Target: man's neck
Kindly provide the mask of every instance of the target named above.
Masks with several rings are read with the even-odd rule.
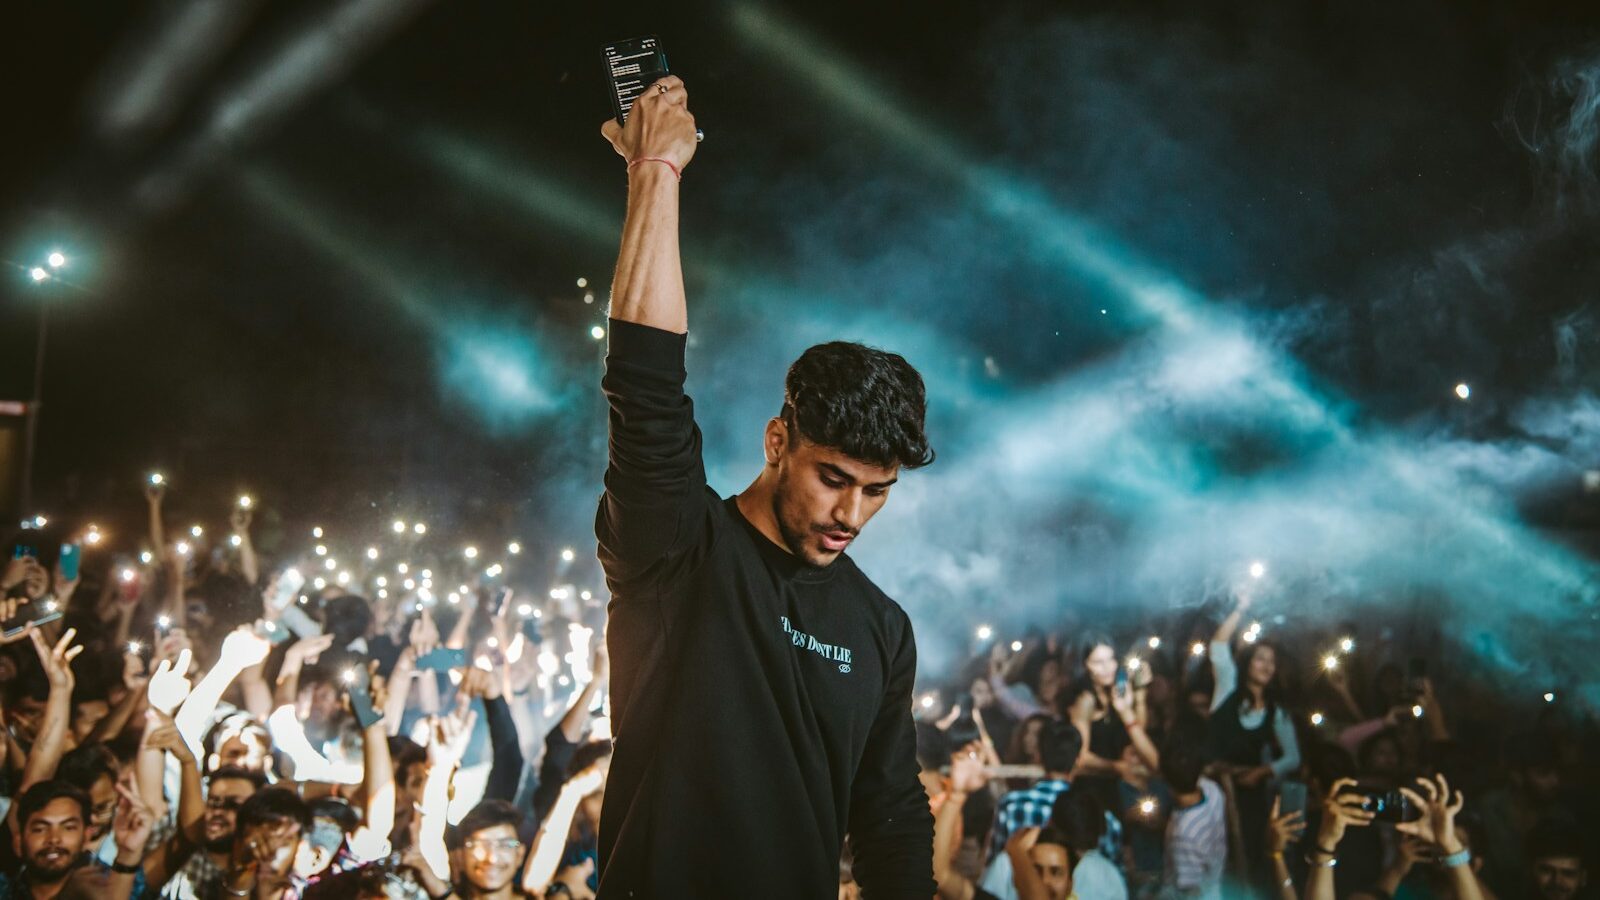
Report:
[[[774,485],[770,483],[771,479],[764,473],[753,481],[749,487],[735,498],[735,502],[741,514],[749,522],[767,539],[786,553],[792,553],[784,540],[773,509]]]
[[[50,882],[43,882],[34,877],[28,878],[28,886],[32,897],[36,900],[51,900],[60,894],[70,876],[70,872]]]
[[[515,900],[520,896],[515,890],[515,880],[495,891],[482,891],[469,883],[465,885],[463,896],[469,900]]]

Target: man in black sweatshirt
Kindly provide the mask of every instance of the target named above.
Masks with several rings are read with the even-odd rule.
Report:
[[[625,127],[608,121],[602,131],[629,166],[629,200],[613,291],[605,389],[610,406],[610,457],[596,523],[601,559],[612,595],[608,621],[615,750],[599,826],[600,898],[832,898],[837,895],[840,850],[848,833],[854,855],[854,873],[866,900],[932,897],[932,817],[918,774],[911,711],[916,649],[909,618],[842,552],[886,500],[900,469],[924,466],[934,458],[923,432],[925,397],[921,376],[901,357],[846,342],[811,347],[789,370],[781,413],[766,424],[764,469],[745,493],[723,500],[707,487],[692,403],[683,391],[687,315],[677,234],[679,177],[697,147],[683,81],[672,76],[655,83],[633,108]]]

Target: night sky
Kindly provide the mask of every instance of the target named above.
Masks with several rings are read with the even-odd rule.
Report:
[[[1409,447],[1396,458],[1451,475],[1489,522],[1545,547],[1600,547],[1596,494],[1582,490],[1582,472],[1600,467],[1600,404],[1595,403],[1600,225],[1600,11],[1591,4],[1429,3],[928,3],[915,5],[558,4],[406,2],[369,41],[334,40],[326,57],[253,78],[333,11],[386,4],[260,2],[193,53],[153,53],[179,4],[26,3],[11,12],[0,243],[10,267],[0,321],[0,398],[27,398],[39,302],[52,304],[35,506],[57,514],[137,514],[139,478],[154,467],[170,473],[179,510],[215,520],[241,487],[261,495],[269,521],[369,523],[400,512],[464,532],[584,542],[602,469],[597,340],[626,190],[622,163],[597,134],[607,110],[598,49],[607,40],[658,33],[708,136],[682,183],[692,330],[692,375],[716,486],[735,491],[752,475],[761,418],[775,412],[783,366],[808,342],[840,334],[904,351],[930,378],[933,435],[961,488],[992,498],[1073,452],[1085,418],[1067,412],[1124,371],[1164,424],[1084,451],[1163,473],[1160,492],[1130,471],[1039,486],[1054,502],[1019,516],[1008,542],[1042,528],[1076,547],[1044,562],[1023,553],[988,574],[976,561],[1002,521],[979,509],[938,509],[930,491],[902,503],[928,543],[954,565],[890,581],[930,603],[971,590],[1022,595],[1041,585],[1106,602],[1173,582],[1137,560],[1088,587],[1063,575],[1103,543],[1160,550],[1180,504],[1309,489],[1375,498],[1343,507],[1355,523],[1387,499],[1420,530],[1450,515],[1389,494],[1348,447]],[[1195,313],[1272,364],[1234,383],[1203,358],[1168,392],[1153,374],[1181,363],[1182,318]],[[1054,413],[1065,436],[1013,472],[957,476],[1021,445],[997,418]],[[166,60],[191,62],[132,125],[113,126],[110,99]],[[1338,592],[1455,589],[1424,568]],[[1176,319],[1127,278],[1155,273],[1186,295]],[[58,246],[73,258],[64,283],[30,284],[25,271]],[[1201,408],[1182,405],[1185,390],[1216,376],[1221,387]],[[1370,555],[1319,559],[1327,567],[1369,571]],[[905,550],[869,533],[862,552],[890,557]],[[1026,588],[995,587],[1027,562]],[[313,66],[328,75],[293,86]]]

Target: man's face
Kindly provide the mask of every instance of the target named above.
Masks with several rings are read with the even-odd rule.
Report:
[[[508,885],[516,874],[521,859],[523,846],[518,838],[515,828],[508,824],[500,824],[474,832],[464,843],[462,856],[463,870],[467,881],[478,891],[494,892]]]
[[[30,816],[23,826],[22,847],[24,860],[32,876],[41,881],[53,882],[66,875],[84,848],[85,832],[83,813],[78,803],[66,798],[57,798]]]
[[[5,707],[4,712],[17,738],[27,744],[37,740],[38,731],[46,705],[43,701],[24,696]]]
[[[838,451],[808,442],[777,418],[767,426],[767,455],[779,471],[773,500],[773,511],[786,547],[807,565],[819,568],[832,564],[886,502],[890,488],[897,479],[898,467],[884,468],[849,457]]]
[[[1071,865],[1066,848],[1053,844],[1037,844],[1028,852],[1051,900],[1066,900],[1071,891]]]
[[[231,844],[235,835],[238,808],[254,793],[256,787],[250,782],[240,778],[213,778],[209,784],[204,819],[204,837],[207,847],[214,851],[226,850]]]
[[[72,720],[70,726],[74,739],[80,743],[84,742],[95,727],[109,712],[110,706],[106,700],[92,700],[74,704]]]
[[[113,779],[108,775],[102,775],[91,786],[89,793],[91,803],[90,820],[87,826],[87,843],[92,846],[98,843],[110,830],[116,809],[118,797]]]
[[[263,736],[255,732],[241,732],[230,736],[223,740],[214,756],[213,769],[225,767],[238,767],[257,772],[264,771],[267,758],[268,747]]]
[[[425,763],[417,762],[409,765],[404,768],[396,780],[397,792],[397,803],[407,807],[420,802],[424,793],[428,771],[428,767]]]
[[[1535,884],[1540,900],[1571,900],[1586,885],[1587,875],[1580,859],[1573,857],[1543,857],[1535,860],[1533,866]]]

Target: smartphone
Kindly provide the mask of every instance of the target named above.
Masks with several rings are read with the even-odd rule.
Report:
[[[351,707],[360,728],[365,729],[381,720],[382,714],[372,706],[368,673],[363,660],[359,660],[349,668],[344,679],[350,699]]]
[[[0,633],[5,639],[13,638],[23,633],[29,625],[38,626],[61,619],[64,613],[58,611],[46,612],[34,618],[20,617],[5,624],[4,631]]]
[[[490,602],[487,613],[491,618],[498,617],[502,615],[513,594],[512,589],[503,587],[495,590]]]
[[[273,593],[269,600],[273,608],[280,611],[288,607],[296,599],[306,582],[304,575],[297,568],[289,568],[280,573],[275,584]]]
[[[1279,815],[1286,815],[1297,812],[1305,813],[1307,804],[1307,788],[1305,783],[1292,780],[1286,780],[1279,785]]]
[[[627,117],[638,97],[656,81],[669,74],[667,59],[658,38],[652,35],[613,43],[602,48],[606,75],[614,117],[619,124],[625,124]]]
[[[78,579],[79,573],[82,549],[81,545],[65,543],[60,547],[59,564],[61,576],[67,581],[74,581]]]
[[[279,644],[287,640],[290,635],[289,629],[283,626],[264,619],[257,619],[254,628],[254,633],[274,645]]]
[[[1125,695],[1129,689],[1129,679],[1127,671],[1125,667],[1119,667],[1116,673],[1114,685],[1114,691],[1117,696]]]
[[[1397,789],[1358,784],[1357,786],[1345,788],[1341,793],[1361,795],[1362,800],[1360,809],[1374,814],[1374,821],[1392,823],[1411,822],[1421,817],[1421,811],[1412,806],[1408,798]]]
[[[36,549],[31,546],[20,543],[14,546],[13,558],[18,559],[27,558],[31,557],[37,559],[38,555]]]
[[[464,667],[467,663],[465,651],[461,649],[452,649],[440,646],[417,658],[415,668],[419,671],[446,671],[452,669]]]

